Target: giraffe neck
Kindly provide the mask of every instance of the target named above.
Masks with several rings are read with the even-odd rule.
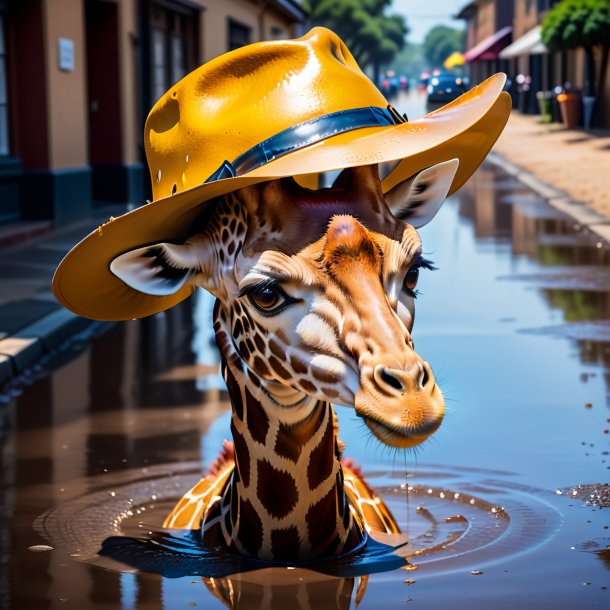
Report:
[[[217,342],[221,352],[223,372],[228,387],[232,410],[231,428],[234,442],[236,467],[224,490],[217,517],[204,524],[204,538],[208,526],[220,527],[225,543],[237,552],[270,561],[294,560],[336,555],[348,552],[360,544],[364,536],[362,524],[352,513],[345,492],[333,409],[330,403],[321,401],[276,382],[263,379],[247,367],[234,348],[229,329],[231,325],[218,301],[215,310],[215,326]]]

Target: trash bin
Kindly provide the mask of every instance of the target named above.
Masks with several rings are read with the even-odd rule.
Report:
[[[551,102],[552,120],[557,123],[562,123],[563,121],[561,114],[560,105],[557,98],[561,94],[565,92],[564,88],[560,86],[556,86],[552,92],[553,94]]]
[[[581,97],[579,93],[571,92],[565,92],[557,96],[561,111],[563,120],[567,128],[574,129],[580,125],[581,109]]]
[[[551,103],[552,93],[549,91],[538,91],[536,94],[539,110],[542,117],[542,123],[548,124],[552,122]]]
[[[590,129],[592,125],[594,116],[596,103],[597,99],[595,96],[583,96],[582,100],[583,106],[583,124],[586,129]]]

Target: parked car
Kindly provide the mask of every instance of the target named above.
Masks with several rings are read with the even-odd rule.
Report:
[[[430,78],[427,88],[428,97],[427,99],[428,103],[447,103],[457,98],[468,89],[468,83],[466,79],[449,74],[440,74]]]

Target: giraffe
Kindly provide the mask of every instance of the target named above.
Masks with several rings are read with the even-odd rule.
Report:
[[[419,270],[432,265],[422,257],[422,245],[416,229],[430,221],[445,199],[457,170],[457,158],[427,168],[383,193],[376,164],[345,169],[330,188],[307,189],[292,178],[281,178],[246,187],[218,198],[204,230],[180,244],[164,243],[143,246],[119,255],[111,264],[111,271],[133,289],[152,295],[171,294],[187,284],[203,287],[215,295],[214,328],[232,409],[230,426],[234,444],[226,446],[210,472],[181,499],[165,521],[164,527],[199,529],[206,544],[223,546],[231,551],[269,562],[292,562],[345,554],[361,547],[372,530],[394,535],[400,531],[386,506],[349,462],[343,461],[333,404],[352,406],[376,438],[386,445],[402,448],[418,445],[439,428],[444,414],[444,400],[429,364],[415,352],[411,335]]]

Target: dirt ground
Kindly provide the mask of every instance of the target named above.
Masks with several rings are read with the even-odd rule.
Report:
[[[585,204],[610,219],[610,130],[601,131],[569,130],[558,124],[547,125],[540,123],[540,117],[523,114],[513,111],[506,127],[493,150],[512,163],[525,169],[554,188],[564,191],[575,200]]]

